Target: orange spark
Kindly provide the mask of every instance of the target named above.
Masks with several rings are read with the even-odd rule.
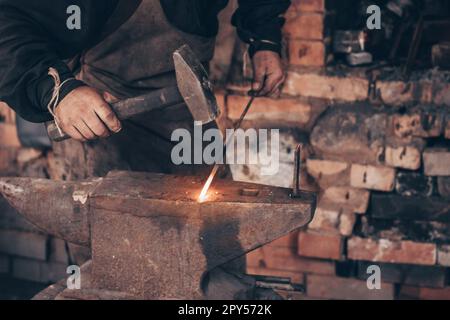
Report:
[[[216,164],[213,169],[204,186],[198,198],[198,202],[202,203],[206,201],[208,197],[207,194],[210,187],[217,172],[219,168],[219,166],[220,165]]]
[[[251,95],[251,99],[250,99],[241,116],[237,123],[234,126],[234,130],[232,135],[228,137],[228,138],[225,142],[224,149],[224,153],[225,153],[229,143],[233,140],[236,133],[236,131],[241,125],[250,108],[258,94],[258,93],[253,92]],[[207,193],[218,171],[220,165],[216,164],[214,167],[203,188],[198,199],[198,202],[201,203],[206,201],[208,197],[207,198]]]

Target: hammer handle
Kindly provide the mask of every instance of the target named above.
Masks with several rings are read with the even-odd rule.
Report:
[[[125,120],[138,115],[146,113],[151,111],[163,109],[172,106],[185,102],[179,91],[177,86],[173,86],[153,91],[145,95],[124,100],[111,104],[111,107],[119,120]],[[70,138],[65,132],[60,133],[56,124],[55,121],[50,121],[46,123],[48,135],[50,139],[56,142],[63,141]]]

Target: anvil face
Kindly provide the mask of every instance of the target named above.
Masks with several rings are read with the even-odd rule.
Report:
[[[217,180],[206,203],[198,203],[197,198],[205,181],[197,177],[185,177],[157,174],[114,172],[105,178],[90,197],[92,253],[93,257],[93,279],[100,288],[132,293],[143,298],[195,299],[202,297],[201,283],[205,273],[252,250],[307,224],[312,217],[316,200],[310,195],[305,194],[304,200],[291,199],[288,189],[269,187],[231,181]]]

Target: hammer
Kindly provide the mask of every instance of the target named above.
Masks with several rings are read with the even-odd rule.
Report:
[[[206,124],[216,119],[220,113],[214,93],[205,68],[188,45],[185,45],[174,52],[173,57],[177,81],[177,85],[153,91],[145,95],[124,100],[111,104],[111,107],[120,120],[125,120],[138,115],[146,113],[151,111],[164,109],[173,106],[185,103],[192,115],[194,120]],[[60,131],[54,120],[46,123],[48,134],[51,140],[58,142],[71,138],[68,135]]]

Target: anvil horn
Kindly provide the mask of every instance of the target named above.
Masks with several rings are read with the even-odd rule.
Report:
[[[99,180],[80,183],[56,181],[42,179],[22,178],[0,178],[0,192],[11,205],[30,222],[39,228],[48,233],[73,243],[85,246],[90,246],[90,229],[88,217],[89,205],[89,194],[99,182]]]

